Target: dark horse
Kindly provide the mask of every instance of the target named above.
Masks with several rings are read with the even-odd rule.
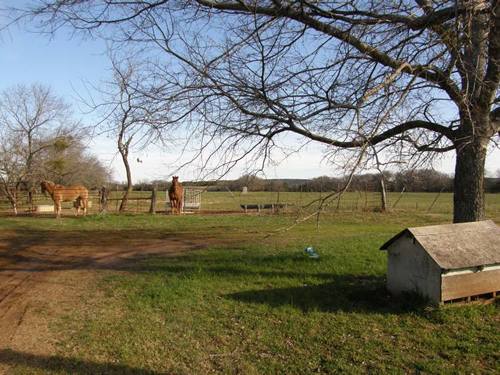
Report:
[[[76,210],[76,214],[78,215],[81,207],[83,210],[83,215],[86,215],[87,210],[88,206],[88,191],[85,187],[80,185],[72,186],[65,186],[56,184],[50,181],[41,181],[41,188],[42,194],[48,192],[54,202],[54,210],[57,218],[59,218],[61,213],[61,202],[75,201],[79,202],[75,206]]]
[[[172,180],[172,184],[168,192],[171,206],[171,210],[172,214],[176,212],[180,215],[182,211],[184,190],[181,184],[178,180],[179,176],[174,176]]]

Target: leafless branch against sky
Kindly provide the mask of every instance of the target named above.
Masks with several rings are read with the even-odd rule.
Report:
[[[115,50],[146,62],[150,84],[143,96],[163,102],[170,119],[180,121],[201,141],[199,150],[207,149],[203,141],[217,142],[208,157],[222,156],[219,165],[223,171],[252,152],[268,159],[270,149],[291,134],[300,139],[311,140],[330,149],[330,158],[339,159],[347,152],[352,161],[365,150],[360,166],[371,167],[425,160],[450,151],[456,152],[455,187],[455,221],[476,220],[484,216],[483,176],[486,151],[493,138],[498,136],[499,122],[496,113],[500,75],[499,14],[497,2],[484,0],[431,2],[426,0],[390,2],[383,0],[368,3],[360,0],[324,2],[264,1],[214,1],[210,0],[134,2],[108,1],[83,2],[47,0],[17,13],[39,29],[51,33],[68,26],[77,34],[108,39]]]

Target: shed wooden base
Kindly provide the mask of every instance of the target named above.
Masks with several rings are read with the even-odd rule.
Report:
[[[484,305],[494,303],[498,299],[500,295],[500,291],[496,291],[498,292],[493,292],[477,295],[465,297],[458,298],[445,301],[440,303],[440,305],[456,305],[475,304]]]
[[[449,276],[442,276],[442,295],[441,299],[444,301],[453,300],[463,298],[469,298],[480,295],[493,293],[499,289],[500,285],[500,269],[495,269],[497,270],[485,271]]]

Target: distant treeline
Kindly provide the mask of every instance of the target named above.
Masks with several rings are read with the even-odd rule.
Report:
[[[206,186],[208,191],[226,191],[239,192],[245,187],[250,191],[285,191],[296,192],[301,191],[306,192],[337,191],[346,185],[346,177],[336,177],[322,176],[311,179],[265,179],[252,175],[245,175],[235,180],[199,181],[182,181],[184,185],[195,186]],[[437,192],[442,191],[449,192],[453,191],[453,177],[431,169],[421,169],[412,171],[396,172],[384,172],[384,180],[387,191],[400,192],[404,189],[409,192]],[[348,191],[380,191],[381,174],[361,174],[354,176]],[[155,187],[160,190],[167,190],[171,181],[159,180],[149,182],[142,182],[134,185],[134,190],[150,191]],[[485,192],[495,193],[500,192],[500,178],[485,178]],[[125,184],[113,184],[113,189],[121,190],[125,188]]]

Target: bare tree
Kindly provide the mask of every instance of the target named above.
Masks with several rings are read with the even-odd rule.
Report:
[[[44,173],[43,164],[44,159],[43,155],[47,150],[56,146],[58,141],[75,131],[77,123],[72,120],[70,108],[64,101],[53,94],[49,88],[38,84],[34,84],[30,86],[18,85],[0,92],[0,142],[1,146],[0,153],[0,179],[2,183],[2,189],[10,201],[14,209],[17,205],[16,199],[18,191],[22,187],[28,191],[30,205],[33,189]]]
[[[114,118],[115,132],[117,136],[117,144],[118,150],[122,158],[126,173],[127,183],[126,189],[121,202],[119,210],[121,212],[125,211],[127,205],[129,194],[131,193],[133,185],[130,164],[128,158],[131,144],[134,138],[135,133],[140,130],[137,125],[142,120],[142,117],[137,117],[137,107],[135,107],[134,95],[131,91],[131,80],[133,72],[132,68],[129,64],[128,70],[123,74],[115,63],[114,66],[114,78],[118,94],[118,99],[116,105],[118,112],[114,114]]]
[[[24,13],[35,18],[43,30],[54,31],[65,25],[113,40],[118,47],[131,46],[149,60],[163,51],[168,58],[150,64],[159,80],[158,87],[177,87],[179,94],[168,97],[178,99],[178,105],[197,110],[189,114],[204,142],[218,140],[214,153],[224,148],[225,165],[230,165],[252,151],[266,158],[286,133],[330,147],[332,161],[340,160],[339,150],[362,151],[352,157],[356,164],[366,165],[376,158],[377,166],[454,151],[456,155],[454,191],[454,222],[481,220],[484,216],[484,167],[488,146],[500,130],[500,116],[498,90],[500,78],[500,5],[497,0],[446,0],[435,2],[424,0],[370,1],[354,0],[322,2],[274,0],[252,1],[241,0],[143,1],[96,1],[92,3],[56,0],[43,2]],[[164,67],[173,57],[178,63],[173,73]]]
[[[163,114],[166,108],[158,109],[158,106],[164,107],[164,100],[158,101],[158,97],[152,97],[151,89],[148,85],[148,79],[144,74],[140,74],[140,65],[127,58],[120,60],[111,54],[110,59],[112,67],[112,80],[103,83],[98,90],[100,94],[100,102],[96,104],[87,103],[92,110],[100,114],[102,120],[97,127],[105,133],[111,134],[115,137],[118,151],[121,157],[126,173],[127,185],[118,211],[122,212],[126,210],[128,199],[133,187],[132,172],[129,157],[132,150],[144,150],[153,142],[166,142],[167,137],[163,137],[162,132],[169,122],[164,119]]]
[[[16,216],[18,212],[17,210],[18,204],[17,198],[20,185],[23,180],[25,170],[22,158],[22,153],[16,141],[4,133],[5,134],[0,133],[2,141],[0,144],[0,188],[2,193],[8,200]]]

